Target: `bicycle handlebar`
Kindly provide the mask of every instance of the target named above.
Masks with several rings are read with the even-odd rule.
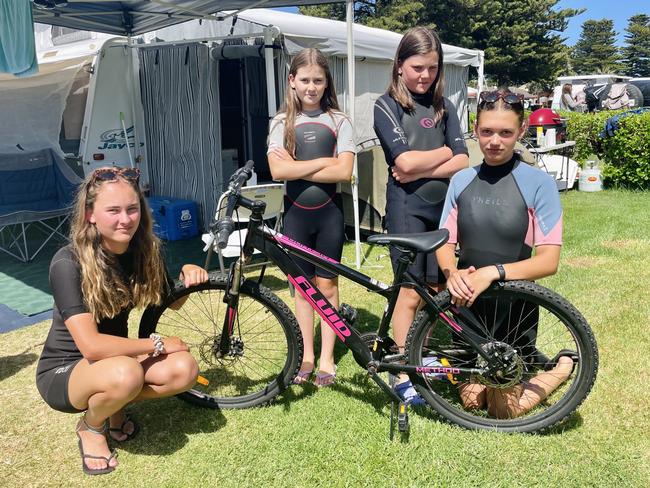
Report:
[[[228,197],[226,211],[225,215],[210,226],[211,237],[204,250],[208,250],[216,238],[218,249],[224,249],[227,245],[228,240],[235,228],[235,224],[232,215],[235,208],[239,200],[241,189],[244,184],[252,175],[254,164],[253,160],[248,160],[242,168],[238,169],[230,178],[228,186]]]

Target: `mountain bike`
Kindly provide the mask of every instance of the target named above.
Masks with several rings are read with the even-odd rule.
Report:
[[[243,269],[257,249],[286,276],[289,283],[310,303],[324,325],[330,326],[363,370],[391,399],[401,431],[408,431],[408,407],[379,373],[407,374],[418,393],[443,419],[470,429],[485,429],[506,432],[537,432],[547,430],[567,419],[586,398],[595,381],[598,365],[597,341],[585,319],[576,308],[558,294],[535,283],[522,281],[497,282],[484,292],[471,308],[453,306],[448,290],[433,295],[425,283],[406,270],[418,252],[430,253],[448,241],[447,230],[407,235],[378,234],[368,237],[368,243],[393,246],[400,254],[392,285],[364,275],[285,236],[262,223],[265,202],[247,199],[240,194],[241,187],[250,176],[251,161],[231,177],[225,216],[211,225],[211,236],[222,249],[236,226],[231,216],[240,206],[252,211],[240,256],[231,266],[228,275],[211,273],[209,282],[187,289],[179,283],[163,304],[147,317],[145,326],[162,334],[180,336],[189,345],[200,366],[199,384],[181,398],[203,406],[225,408],[246,408],[267,403],[291,385],[302,361],[302,339],[297,321],[288,306],[262,283],[244,277]],[[567,380],[531,411],[514,418],[493,418],[485,408],[467,408],[459,395],[462,384],[477,383],[498,392],[526,382],[555,364],[560,355],[572,356],[575,367]],[[360,285],[387,301],[376,332],[359,333],[354,327],[355,309],[343,303],[337,311],[307,277],[292,259],[295,255]],[[401,286],[415,289],[424,303],[410,328],[404,352],[399,350],[387,333]]]

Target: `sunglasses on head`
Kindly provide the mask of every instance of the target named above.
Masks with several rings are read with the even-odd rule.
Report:
[[[480,98],[481,102],[491,103],[495,103],[500,99],[506,103],[510,105],[519,103],[519,104],[523,103],[524,98],[522,94],[508,93],[503,93],[496,91],[490,92],[480,92]]]
[[[115,181],[120,177],[139,183],[140,171],[138,168],[126,168],[112,167],[110,168],[104,168],[96,169],[93,173],[93,181]]]

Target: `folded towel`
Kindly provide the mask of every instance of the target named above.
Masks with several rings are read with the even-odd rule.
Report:
[[[18,76],[27,76],[38,72],[38,68],[33,27],[33,18],[30,0],[0,0],[0,72],[12,73]]]

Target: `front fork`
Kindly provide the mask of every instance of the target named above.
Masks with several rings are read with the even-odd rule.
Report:
[[[231,339],[233,335],[235,323],[237,319],[237,315],[239,298],[239,292],[242,281],[243,273],[243,267],[242,258],[236,260],[230,268],[225,292],[223,301],[226,305],[226,312],[224,317],[224,321],[218,347],[217,354],[218,357],[224,357],[231,352]]]

